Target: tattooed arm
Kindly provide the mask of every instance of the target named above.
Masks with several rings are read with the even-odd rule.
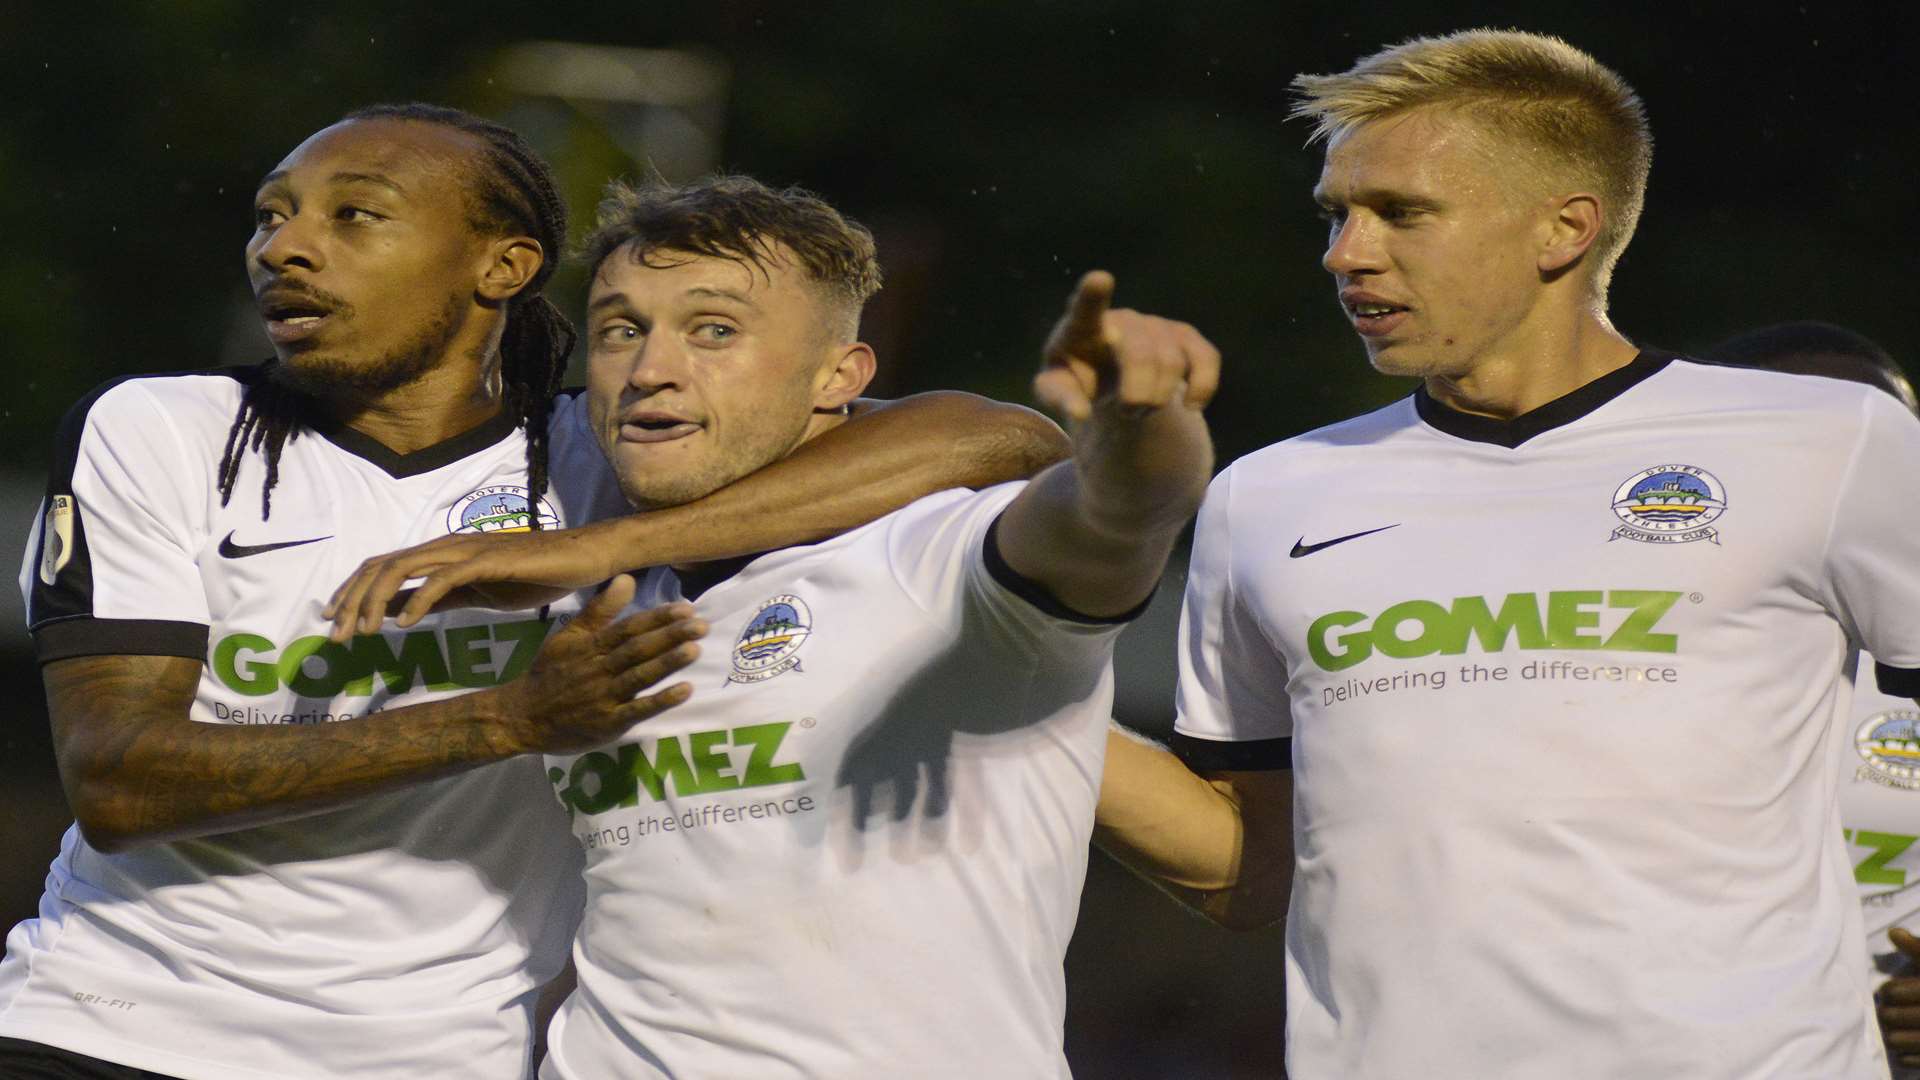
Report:
[[[576,751],[606,743],[636,723],[688,699],[690,687],[683,682],[643,697],[634,696],[692,661],[705,628],[686,604],[670,605],[614,621],[634,592],[633,580],[624,575],[546,642],[525,676],[499,687],[333,723],[310,725],[226,725],[195,722],[189,718],[203,664],[178,657],[128,655],[79,657],[49,662],[43,670],[62,782],[84,837],[97,850],[112,852],[298,818],[344,805],[361,797],[460,772],[524,753]]]

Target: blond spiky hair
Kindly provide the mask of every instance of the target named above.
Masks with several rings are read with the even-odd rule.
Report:
[[[1574,183],[1601,196],[1602,227],[1594,245],[1596,288],[1604,295],[1614,267],[1635,230],[1643,205],[1653,142],[1641,100],[1619,75],[1557,37],[1507,30],[1475,29],[1438,37],[1416,38],[1364,57],[1345,73],[1297,76],[1292,82],[1300,97],[1290,116],[1314,121],[1312,140],[1334,140],[1370,121],[1428,106],[1462,110],[1496,139],[1520,144],[1541,180]]]

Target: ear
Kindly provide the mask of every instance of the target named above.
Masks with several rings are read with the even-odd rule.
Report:
[[[876,369],[876,357],[870,345],[857,342],[833,346],[834,351],[831,363],[823,365],[816,379],[812,405],[815,411],[836,411],[858,398],[874,376]]]
[[[1543,221],[1542,242],[1537,259],[1538,270],[1544,275],[1555,275],[1577,262],[1597,239],[1603,220],[1603,207],[1598,197],[1588,193],[1577,193],[1553,199],[1549,214]]]
[[[529,237],[519,236],[498,239],[487,245],[481,277],[475,292],[482,300],[495,304],[504,303],[523,290],[539,271],[545,260],[543,249],[537,241]]]

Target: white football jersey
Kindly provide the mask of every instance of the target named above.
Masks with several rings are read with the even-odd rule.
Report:
[[[1920,779],[1920,705],[1911,697],[1894,697],[1879,691],[1871,657],[1862,655],[1851,720],[1838,743],[1841,819],[1852,856],[1875,983],[1907,967],[1885,933],[1895,925],[1920,934]]]
[[[549,774],[587,857],[588,900],[574,955],[580,986],[554,1019],[543,1076],[579,1080],[659,1078],[1065,1078],[1063,963],[1083,880],[1111,701],[1110,654],[1118,623],[1073,620],[985,553],[989,528],[1022,485],[977,492],[945,491],[833,540],[767,553],[697,596],[696,610],[712,625],[700,658],[680,675],[696,687],[690,700],[600,751],[549,758]],[[646,575],[636,604],[647,607],[680,598],[682,583],[669,571]]]
[[[1182,631],[1178,742],[1203,769],[1294,763],[1296,862],[1287,949],[1289,1068],[1298,1077],[1536,1080],[1885,1076],[1860,946],[1862,925],[1837,809],[1836,741],[1846,739],[1853,650],[1871,648],[1887,690],[1920,690],[1920,502],[1910,495],[1920,456],[1920,423],[1881,391],[1832,380],[1705,365],[1644,351],[1632,364],[1510,423],[1448,410],[1423,394],[1248,455],[1216,478],[1200,517]]]
[[[49,874],[38,917],[13,928],[0,969],[0,1033],[182,1078],[350,1077],[363,1080],[524,1076],[529,1068],[532,997],[563,963],[580,902],[579,859],[535,757],[524,757],[290,822],[103,855],[70,828]],[[247,454],[230,504],[221,507],[214,474],[250,368],[119,381],[75,408],[62,429],[48,495],[21,576],[41,660],[104,654],[173,655],[205,662],[191,720],[211,725],[327,723],[495,685],[525,670],[549,629],[543,614],[460,611],[333,645],[319,611],[334,588],[365,558],[459,531],[525,528],[532,513],[559,525],[553,498],[529,505],[523,435],[508,417],[404,457],[350,431],[302,434],[285,445],[268,520],[261,519],[262,458]],[[555,470],[585,457],[575,399],[562,399],[553,425]]]

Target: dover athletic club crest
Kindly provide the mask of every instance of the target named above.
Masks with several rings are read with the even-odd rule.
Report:
[[[1920,791],[1920,709],[1894,709],[1872,715],[1855,730],[1854,746],[1863,763],[1861,770],[1863,777],[1888,786]]]
[[[1726,491],[1714,474],[1692,465],[1663,463],[1635,474],[1617,488],[1612,501],[1612,510],[1623,524],[1614,530],[1609,540],[1624,538],[1655,544],[1676,544],[1705,540],[1718,544],[1719,533],[1711,526],[1727,511]]]
[[[763,682],[790,670],[800,670],[798,651],[812,632],[811,612],[805,602],[795,595],[783,594],[765,600],[750,619],[732,648],[731,671],[726,684]]]
[[[532,511],[528,488],[511,485],[498,485],[479,488],[456,500],[450,508],[447,517],[447,531],[452,534],[531,531]],[[560,524],[555,508],[544,497],[539,504],[539,519],[542,529],[558,529]]]

